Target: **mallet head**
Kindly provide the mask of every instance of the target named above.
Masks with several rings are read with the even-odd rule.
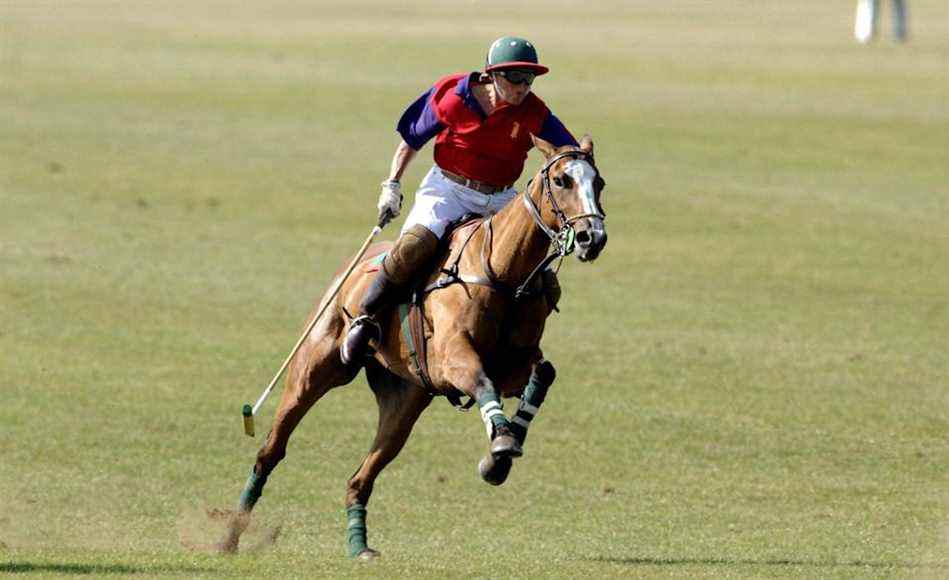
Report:
[[[253,410],[251,404],[245,404],[242,409],[243,422],[245,434],[253,438],[255,432]]]

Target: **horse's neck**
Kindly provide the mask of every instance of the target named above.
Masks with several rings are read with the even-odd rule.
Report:
[[[530,274],[546,256],[550,243],[549,239],[538,226],[525,206],[524,200],[517,196],[500,212],[492,218],[493,236],[490,246],[489,264],[498,281],[511,285],[523,283]],[[536,205],[540,208],[539,180],[534,178],[533,187],[522,195],[531,195]]]

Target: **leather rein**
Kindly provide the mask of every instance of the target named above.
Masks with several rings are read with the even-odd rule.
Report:
[[[579,220],[593,217],[605,220],[605,214],[600,211],[593,213],[584,213],[568,217],[555,201],[550,183],[550,171],[554,164],[565,158],[570,158],[588,161],[596,173],[596,179],[602,180],[594,163],[592,154],[579,149],[560,153],[549,159],[539,173],[543,179],[542,186],[542,195],[547,197],[559,224],[559,228],[555,230],[547,225],[542,218],[540,209],[533,200],[531,194],[531,179],[522,195],[524,203],[534,222],[556,247],[555,251],[544,258],[541,262],[516,289],[498,280],[489,263],[493,239],[492,216],[482,222],[486,230],[481,250],[481,263],[485,276],[473,276],[459,273],[458,266],[464,251],[478,228],[473,228],[460,249],[453,264],[447,268],[442,270],[443,276],[422,290],[422,295],[445,287],[455,283],[469,283],[486,286],[492,289],[512,296],[515,301],[538,294],[529,289],[536,276],[556,260],[564,258],[574,251],[576,234],[573,226]]]

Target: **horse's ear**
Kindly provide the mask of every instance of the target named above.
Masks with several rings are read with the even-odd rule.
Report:
[[[594,148],[592,138],[589,134],[585,134],[582,138],[580,142],[580,149],[589,155],[593,155]]]
[[[549,158],[556,154],[556,148],[552,144],[545,140],[531,133],[531,137],[534,144],[544,155],[547,158]]]

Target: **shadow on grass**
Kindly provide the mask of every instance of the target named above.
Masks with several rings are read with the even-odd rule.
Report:
[[[760,560],[711,558],[705,559],[697,558],[693,559],[685,558],[630,558],[596,557],[587,560],[600,562],[626,565],[659,566],[673,566],[698,565],[713,566],[717,565],[728,566],[778,566],[825,567],[829,568],[838,567],[868,568],[949,569],[949,564],[937,563],[893,562],[849,561],[829,561],[782,559],[766,559]]]
[[[5,573],[52,573],[66,575],[98,575],[121,574],[125,575],[140,574],[181,573],[214,573],[218,571],[211,569],[188,567],[162,566],[138,566],[118,564],[110,565],[70,563],[42,563],[20,562],[0,563],[0,574]]]

